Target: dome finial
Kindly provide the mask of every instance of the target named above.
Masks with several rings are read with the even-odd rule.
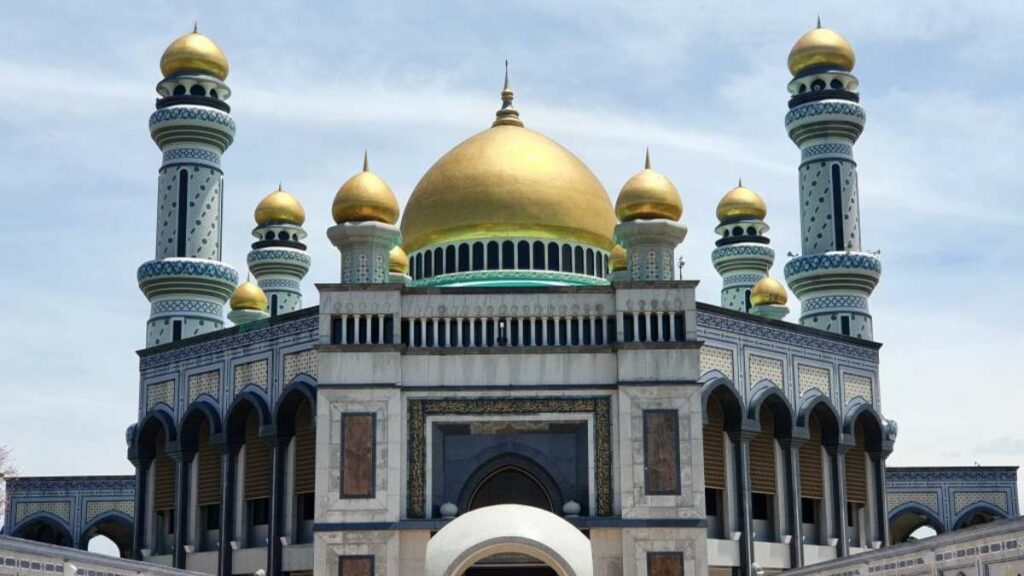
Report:
[[[820,29],[822,26],[821,22],[820,13],[817,17],[817,21],[816,28]]]
[[[645,169],[651,169],[651,161],[649,147],[646,148],[645,157]]]
[[[503,89],[501,93],[502,104],[501,108],[496,114],[496,118],[492,126],[506,125],[523,126],[518,112],[513,106],[514,93],[510,85],[508,70],[508,61],[506,58],[505,63],[505,75]]]
[[[744,187],[743,186],[742,179],[741,175],[739,178],[738,176],[738,183],[737,187],[740,188]]]
[[[194,26],[193,33],[198,33],[198,22],[196,19],[194,22]]]
[[[368,155],[368,150],[364,149],[364,157],[362,171],[365,172],[369,172]]]

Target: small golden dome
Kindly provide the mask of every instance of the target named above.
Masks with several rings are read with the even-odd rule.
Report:
[[[611,272],[615,272],[625,270],[628,268],[628,262],[627,251],[620,245],[616,244],[610,253],[609,266]]]
[[[368,157],[364,155],[363,170],[350,178],[337,190],[332,206],[332,214],[336,223],[359,221],[374,221],[393,224],[398,220],[399,206],[396,198],[390,187],[379,177],[368,169]]]
[[[396,246],[389,252],[389,271],[394,273],[403,274],[408,274],[410,265],[408,257],[406,253],[401,246]]]
[[[236,288],[230,299],[230,306],[232,310],[249,310],[266,311],[268,307],[268,300],[263,290],[255,283],[250,280],[247,280]]]
[[[723,222],[740,219],[750,219],[763,220],[767,213],[767,207],[763,199],[754,191],[743,186],[741,181],[737,186],[724,195],[717,206],[716,215],[719,221]]]
[[[176,39],[168,46],[162,55],[160,65],[162,74],[166,77],[185,72],[190,72],[208,74],[224,81],[228,75],[229,69],[227,58],[216,43],[211,39],[195,30]]]
[[[833,30],[820,27],[820,21],[818,27],[809,31],[798,39],[789,53],[788,66],[791,73],[795,76],[801,72],[810,68],[826,66],[832,68],[837,68],[848,72],[852,70],[855,64],[855,55],[851,46],[843,37]]]
[[[678,190],[667,177],[651,169],[650,155],[648,151],[645,161],[645,168],[627,181],[619,193],[615,207],[617,217],[623,222],[640,219],[662,219],[677,220],[681,217],[683,210],[682,202]]]
[[[788,300],[788,295],[786,289],[782,284],[770,277],[766,276],[759,281],[753,288],[750,295],[750,301],[753,306],[770,305],[785,305]]]
[[[275,223],[285,223],[300,226],[305,222],[305,213],[303,208],[295,197],[282,189],[279,184],[279,188],[262,199],[257,206],[254,213],[255,221],[260,225]]]

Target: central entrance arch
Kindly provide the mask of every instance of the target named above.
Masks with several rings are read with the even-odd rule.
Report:
[[[516,504],[502,504],[475,509],[458,517],[435,534],[428,543],[426,554],[426,576],[461,576],[482,561],[504,555],[532,559],[536,565],[529,567],[538,574],[547,571],[558,576],[593,576],[593,565],[591,543],[577,528],[559,516],[535,507]],[[490,570],[490,568],[473,568],[473,573]]]

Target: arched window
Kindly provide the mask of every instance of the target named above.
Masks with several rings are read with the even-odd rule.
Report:
[[[458,272],[464,272],[470,270],[470,248],[468,244],[460,244],[458,248]]]
[[[733,228],[733,236],[742,236],[743,234],[743,228],[739,226],[737,226]]]
[[[435,276],[445,274],[444,257],[444,250],[440,247],[434,248],[434,266]]]
[[[748,235],[753,236],[757,234],[755,227],[749,226],[746,231]]]
[[[433,276],[433,252],[429,250],[424,253],[424,278],[429,278]]]
[[[278,312],[278,295],[274,293],[271,297],[270,310],[272,317],[277,316]]]
[[[594,253],[593,249],[589,248],[586,251],[586,275],[594,276],[596,272]]]
[[[196,96],[206,96],[206,91],[204,87],[198,84],[194,84],[189,90],[190,94]]]
[[[533,255],[532,268],[536,270],[545,270],[545,253],[544,244],[538,240],[533,243]]]
[[[516,267],[519,269],[530,269],[530,244],[526,241],[519,241],[517,247],[518,262]]]
[[[456,250],[455,245],[450,245],[445,248],[445,273],[448,274],[453,273],[457,271]]]
[[[484,244],[481,242],[474,242],[472,250],[472,270],[477,271],[484,269]]]
[[[830,86],[832,89],[839,90],[843,89],[843,85],[841,81],[838,79],[834,79],[830,82]]]
[[[584,273],[585,269],[584,251],[582,247],[576,246],[574,250],[574,269],[575,273],[582,274]]]
[[[572,272],[572,249],[570,245],[564,244],[562,247],[562,255],[561,270],[564,272]]]
[[[177,96],[181,96],[186,94],[187,93],[187,89],[182,85],[178,85],[174,88],[173,93],[173,95]]]
[[[547,248],[547,269],[549,270],[558,271],[560,266],[559,263],[559,249],[557,244],[553,242],[549,242]]]
[[[817,92],[825,89],[826,85],[823,79],[815,79],[811,84],[811,90]]]
[[[514,263],[515,259],[515,247],[513,242],[507,240],[502,243],[502,260],[501,269],[514,269],[515,267]]]
[[[495,241],[490,241],[487,245],[487,263],[486,268],[489,270],[495,270],[500,269],[499,250],[499,244]]]
[[[210,97],[214,98],[215,99],[219,99],[218,94],[216,89],[211,89],[209,93]]]
[[[419,279],[423,277],[423,260],[422,255],[417,255],[413,257],[414,278]]]

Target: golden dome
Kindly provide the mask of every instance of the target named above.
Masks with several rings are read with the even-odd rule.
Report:
[[[303,208],[296,198],[280,187],[262,199],[257,206],[254,213],[255,221],[260,225],[272,223],[285,223],[300,226],[305,222],[305,213]]]
[[[394,273],[403,274],[408,274],[410,266],[408,256],[401,246],[396,246],[389,252],[389,271]]]
[[[580,242],[606,250],[611,250],[615,218],[608,194],[595,176],[581,160],[559,144],[539,133],[521,126],[509,105],[501,111],[494,126],[465,140],[439,159],[425,174],[415,188],[406,206],[401,224],[404,248],[409,254],[429,245],[467,239],[513,237],[550,238]]]
[[[230,299],[230,306],[232,310],[249,310],[266,311],[268,307],[268,300],[263,290],[255,283],[250,280],[247,280],[236,288]]]
[[[785,305],[788,300],[788,295],[786,289],[782,284],[770,277],[766,276],[759,281],[753,288],[750,295],[750,301],[753,306],[770,305]]]
[[[208,74],[224,81],[228,75],[229,68],[227,58],[216,43],[196,30],[192,33],[186,34],[173,41],[166,49],[161,58],[160,66],[162,74],[166,77],[185,72],[190,72]]]
[[[379,177],[368,169],[368,157],[364,155],[363,170],[350,178],[337,190],[332,206],[332,214],[336,223],[359,221],[375,221],[393,224],[397,221],[399,213],[399,205],[391,188]]]
[[[742,219],[750,219],[763,220],[767,213],[767,207],[764,201],[756,192],[743,186],[741,181],[737,186],[724,195],[717,206],[716,215],[720,222]]]
[[[678,190],[667,177],[651,169],[649,151],[645,160],[645,168],[627,181],[618,195],[615,207],[616,214],[620,221],[624,222],[639,219],[662,219],[677,220],[681,217],[683,210],[682,202]]]
[[[855,64],[855,55],[851,46],[843,37],[833,30],[821,27],[819,22],[818,27],[809,31],[799,38],[791,50],[788,59],[788,66],[791,73],[795,76],[808,68],[825,66],[851,72]]]
[[[611,272],[615,272],[625,270],[628,268],[628,262],[627,251],[620,245],[616,244],[610,253],[609,266]]]

